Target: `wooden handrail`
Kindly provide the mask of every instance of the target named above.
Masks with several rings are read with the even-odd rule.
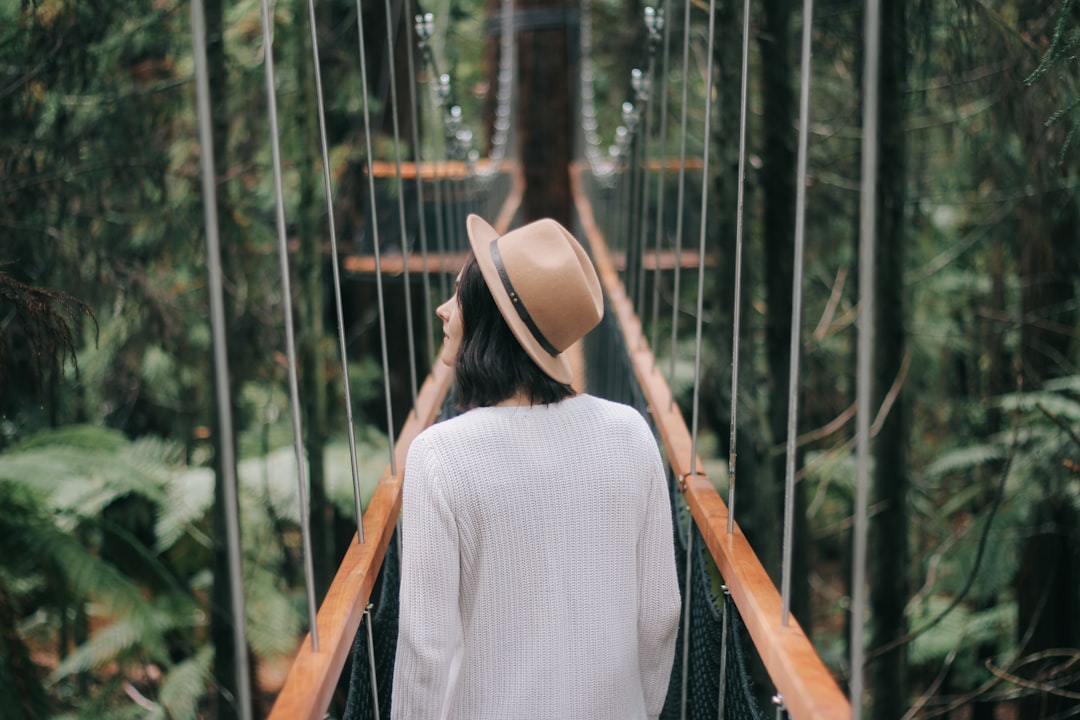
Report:
[[[691,475],[693,439],[666,382],[656,364],[631,301],[624,289],[581,186],[578,171],[571,174],[578,215],[592,251],[597,270],[621,329],[635,374],[643,390],[673,471],[678,479],[691,513],[721,573],[761,659],[791,716],[797,720],[839,720],[851,717],[851,706],[797,621],[791,616],[786,626],[781,621],[781,597],[737,524],[731,534],[727,533],[728,513],[726,505],[704,473],[700,460],[692,464],[698,473]]]

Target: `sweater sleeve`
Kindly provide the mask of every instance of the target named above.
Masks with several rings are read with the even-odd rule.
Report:
[[[403,490],[402,547],[398,637],[392,695],[392,720],[424,720],[443,717],[451,682],[452,667],[462,642],[462,631],[458,600],[459,579],[458,536],[457,526],[440,472],[430,447],[421,435],[415,439],[408,453]]]
[[[645,524],[641,531],[638,550],[639,576],[638,599],[638,625],[640,664],[647,714],[650,718],[659,716],[663,708],[673,666],[681,606],[674,551],[671,509],[664,468],[651,433],[647,439],[653,456],[649,464],[648,478],[649,488]]]

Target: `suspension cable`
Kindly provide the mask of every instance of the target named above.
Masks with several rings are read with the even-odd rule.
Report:
[[[340,275],[339,260],[329,155],[319,51],[314,4],[314,0],[307,0],[313,59],[322,159],[324,184],[328,218],[337,323],[346,419],[358,542],[364,544],[363,516],[358,463],[348,366]]]
[[[875,311],[876,189],[878,166],[878,80],[880,60],[880,0],[868,0],[866,7],[863,83],[863,110],[859,253],[860,314],[857,347],[856,490],[853,563],[851,597],[851,666],[850,693],[853,720],[861,720],[864,670],[863,630],[865,619],[865,598],[870,457],[870,427],[872,411],[872,368],[874,341],[873,324]]]
[[[743,18],[739,150],[737,193],[735,276],[734,281],[732,371],[730,414],[729,456],[728,465],[728,520],[727,531],[730,535],[734,531],[737,443],[737,408],[740,350],[741,295],[744,217],[744,201],[747,115],[750,0],[744,0]]]
[[[359,43],[361,90],[365,135],[370,207],[369,213],[372,217],[373,243],[373,251],[375,259],[376,281],[381,347],[381,354],[388,433],[391,475],[397,476],[395,444],[387,342],[386,318],[380,255],[380,244],[377,218],[375,218],[376,199],[374,184],[373,158],[366,64],[366,53],[364,39],[364,27],[361,0],[356,0],[356,8]]]
[[[728,474],[728,509],[727,532],[730,536],[734,530],[734,518],[737,448],[737,412],[739,365],[743,236],[746,143],[749,39],[750,0],[744,0],[742,48],[739,150],[739,164],[737,185],[736,246],[734,281],[732,365]],[[729,640],[729,603],[725,602],[723,624],[721,634],[721,661],[719,685],[718,719],[724,720],[727,651]],[[725,596],[728,589],[724,586]]]
[[[220,454],[219,466],[223,476],[218,479],[224,490],[227,560],[230,577],[234,579],[229,588],[236,662],[236,687],[240,718],[250,720],[253,716],[249,657],[247,652],[245,603],[242,584],[242,577],[241,544],[233,421],[231,406],[223,285],[212,133],[204,9],[203,0],[192,0],[193,51],[195,71],[203,205],[206,234],[206,250],[211,329],[213,336],[213,354]]]
[[[690,474],[697,474],[697,443],[698,437],[700,385],[704,304],[705,264],[709,187],[708,179],[711,139],[711,122],[713,71],[713,59],[716,0],[710,0],[707,51],[707,62],[705,92],[704,139],[699,243],[697,305],[696,309],[695,364],[694,372],[691,441]]]
[[[709,9],[707,47],[707,59],[704,96],[705,100],[704,137],[700,228],[696,326],[691,438],[690,475],[698,474],[697,459],[697,450],[700,398],[700,378],[704,304],[705,256],[707,229],[709,159],[711,140],[711,122],[715,17],[716,0],[710,0]],[[688,672],[688,655],[684,655],[683,675],[684,679],[681,716],[686,717],[686,679]],[[688,541],[687,582],[690,583],[690,554]],[[687,602],[687,615],[689,615],[689,602]]]
[[[433,317],[427,237],[425,204],[423,180],[423,155],[419,129],[419,109],[416,88],[416,72],[411,34],[407,34],[408,40],[406,44],[409,93],[411,113],[411,123],[412,143],[415,166],[416,208],[418,223],[419,242],[423,267],[422,278],[424,301],[424,317],[427,361],[433,362],[435,358]],[[406,21],[410,16],[409,0],[404,0],[405,7],[404,14]],[[423,16],[417,16],[417,26],[423,22]],[[419,26],[416,32],[419,36]]]
[[[662,26],[663,36],[663,49],[661,57],[659,108],[660,122],[659,133],[660,145],[658,155],[662,164],[658,172],[657,193],[656,230],[654,249],[658,264],[661,248],[661,241],[664,234],[664,211],[667,141],[668,73],[670,54],[671,26],[668,17],[669,0],[663,0],[663,4],[657,12],[657,21]],[[660,282],[659,264],[657,266],[653,287],[651,347],[653,351],[653,366],[656,367],[656,353],[658,349]]]
[[[261,0],[262,25],[264,48],[264,59],[274,185],[279,258],[282,284],[283,308],[294,445],[305,574],[307,599],[312,647],[316,653],[319,649],[316,617],[317,613],[314,583],[314,576],[306,468],[303,446],[300,411],[289,263],[278,125],[271,22],[268,0]]]
[[[809,93],[811,74],[811,52],[813,0],[804,0],[800,82],[800,117],[799,121],[793,270],[792,275],[792,299],[788,406],[782,560],[782,625],[788,626],[790,614],[794,511],[795,499],[795,463],[797,446],[798,391],[801,341],[802,285],[804,258],[808,128],[809,122]]]
[[[649,6],[645,10],[646,24],[648,28],[648,62],[646,74],[638,73],[632,77],[636,80],[634,90],[644,118],[642,149],[640,233],[638,260],[638,300],[635,310],[639,318],[644,317],[645,285],[645,275],[644,256],[647,243],[649,213],[648,208],[650,170],[649,166],[651,133],[652,86],[654,71],[656,43],[657,36],[655,26],[655,10]],[[643,343],[646,336],[642,333],[639,340]]]
[[[675,258],[681,257],[686,173],[686,147],[688,108],[689,64],[690,18],[691,0],[684,0],[684,23],[680,134],[679,176],[676,206],[679,210],[676,214]],[[672,315],[668,382],[674,389],[676,364],[679,302],[681,271],[680,263],[676,262],[674,271]],[[672,391],[669,405],[674,408],[674,391]]]
[[[408,239],[404,203],[404,184],[402,173],[399,113],[396,82],[394,15],[391,0],[384,0],[387,40],[387,68],[392,121],[394,155],[395,161],[400,240],[400,250],[403,261],[403,282],[405,304],[407,345],[409,358],[408,364],[410,373],[411,406],[415,411],[418,387],[413,318],[411,297],[412,291],[410,279]],[[393,432],[392,425],[389,432]],[[406,32],[407,39],[410,33]]]

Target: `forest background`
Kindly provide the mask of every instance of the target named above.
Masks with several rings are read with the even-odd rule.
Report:
[[[217,453],[189,6],[185,1],[0,0],[0,693],[5,717],[234,717],[232,665]],[[874,717],[1070,717],[1078,710],[1080,644],[1080,171],[1075,133],[1080,114],[1080,6],[1073,0],[1046,2],[886,2],[882,42],[877,353],[878,413],[872,510],[868,703]],[[306,627],[267,120],[259,4],[251,0],[206,3],[214,130],[237,427],[248,638],[260,713],[268,707]],[[803,314],[795,613],[842,684],[847,678],[859,161],[863,16],[857,1],[818,0],[814,19]],[[778,571],[791,293],[800,2],[751,2],[744,343],[740,406],[740,521],[768,569]],[[321,594],[355,528],[329,264],[306,4],[294,0],[273,5],[281,134],[315,546],[316,584]],[[702,448],[716,468],[728,454],[732,277],[742,3],[718,0],[708,239],[716,267],[706,287]],[[317,9],[337,229],[348,252],[361,252],[370,229],[355,3],[331,1]],[[420,9],[435,11],[439,59],[476,139],[488,138],[495,76],[494,4],[465,1]],[[374,485],[387,461],[385,394],[371,278],[347,274],[342,279],[361,476]],[[604,1],[590,5],[599,129],[604,143],[613,143],[623,101],[632,95],[629,69],[647,63],[641,3]],[[392,160],[383,7],[363,2],[376,157]],[[703,152],[706,5],[692,4],[688,154]],[[391,394],[398,425],[410,406],[404,333],[390,333]],[[430,98],[432,76],[398,71],[396,96]],[[423,129],[435,156],[441,120],[423,99]],[[678,101],[671,101],[666,148],[678,147]],[[674,350],[680,362],[692,357],[690,320]],[[403,21],[394,53],[399,69],[411,27]],[[414,351],[423,372],[432,353],[420,335]],[[669,76],[673,98],[683,75],[675,52]],[[688,281],[680,307],[689,316],[696,287]],[[671,381],[688,402],[688,372]],[[696,214],[687,209],[688,236],[696,237]],[[681,47],[681,23],[673,22],[673,46]],[[393,189],[379,189],[391,209]]]

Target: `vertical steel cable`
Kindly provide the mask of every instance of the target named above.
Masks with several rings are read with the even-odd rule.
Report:
[[[358,542],[364,543],[362,499],[360,495],[359,474],[348,367],[338,251],[334,213],[333,195],[325,118],[325,112],[314,4],[314,0],[308,0],[309,22],[312,47],[322,157],[324,185],[327,207],[334,287],[334,292],[346,416]]]
[[[261,7],[265,71],[275,196],[278,247],[282,285],[283,307],[294,445],[296,463],[307,599],[312,647],[316,653],[319,649],[316,617],[317,613],[315,593],[309,509],[308,508],[306,465],[303,449],[292,304],[289,261],[284,206],[283,187],[277,113],[272,34],[272,20],[267,0],[261,0]]]
[[[697,448],[699,417],[699,408],[704,302],[705,258],[709,188],[709,166],[711,139],[711,123],[714,37],[716,0],[710,0],[707,51],[707,64],[705,90],[704,142],[698,264],[698,281],[696,313],[695,362],[693,392],[690,474],[697,474]]]
[[[692,583],[692,559],[694,531],[694,524],[691,518],[687,523],[687,532],[685,570],[685,586],[684,595],[683,628],[682,667],[680,698],[680,720],[686,720],[689,678],[689,650],[690,642]]]
[[[409,99],[410,97],[412,145],[414,149],[416,201],[420,250],[423,264],[422,281],[424,300],[424,315],[427,358],[429,362],[433,362],[435,358],[433,316],[430,279],[430,268],[428,260],[428,252],[422,164],[423,156],[419,130],[419,110],[416,89],[416,72],[411,34],[407,34],[407,66],[409,81]],[[405,7],[404,12],[405,22],[410,17],[409,0],[404,0]]]
[[[732,603],[730,599],[730,592],[727,585],[722,585],[723,599],[722,628],[721,637],[720,664],[718,686],[719,690],[717,720],[725,720],[727,668],[727,654],[729,629],[732,619],[729,614],[732,610]]]
[[[668,81],[668,68],[670,56],[671,24],[669,17],[670,1],[664,0],[663,5],[658,14],[659,19],[663,24],[664,37],[660,71],[661,81],[659,113],[661,118],[659,130],[660,144],[658,155],[661,164],[658,173],[655,249],[655,254],[658,264],[661,250],[661,242],[664,232],[664,211],[667,143]],[[653,352],[653,365],[656,366],[656,354],[658,350],[660,278],[659,265],[657,265],[653,288],[651,348]],[[675,258],[675,263],[679,264],[679,259]]]
[[[804,0],[800,82],[800,118],[799,122],[793,271],[792,275],[793,297],[792,306],[786,455],[782,574],[782,625],[788,626],[790,612],[794,508],[795,460],[796,452],[801,331],[802,289],[805,237],[805,217],[809,107],[809,94],[811,74],[811,51],[813,0]]]
[[[741,300],[744,210],[748,75],[750,0],[744,0],[743,19],[740,114],[739,157],[736,228],[735,286],[733,308],[733,336],[732,369],[728,474],[728,516],[727,531],[730,535],[734,529],[736,472],[737,410],[740,346]]]
[[[686,168],[686,148],[688,105],[690,25],[691,0],[684,0],[684,25],[680,136],[679,175],[677,199],[676,203],[677,215],[675,242],[675,257],[680,258],[682,250],[682,235],[683,229]],[[677,340],[681,269],[681,264],[676,262],[674,271],[669,373],[668,382],[671,387],[675,387],[675,375],[677,351]],[[674,407],[674,391],[670,398],[670,406]]]
[[[691,442],[690,475],[698,475],[697,460],[697,449],[700,399],[700,381],[704,304],[705,256],[707,228],[709,158],[711,141],[711,123],[715,14],[716,0],[710,0],[707,45],[707,60],[704,95],[705,101],[705,110],[703,134],[704,145],[703,152],[702,187],[699,242],[697,303],[696,310],[695,365],[693,387]],[[681,716],[685,718],[686,706],[685,698],[688,669],[688,655],[685,651],[687,644],[684,640],[683,695],[681,707]],[[689,584],[691,566],[689,549],[692,543],[688,542],[687,580]],[[686,608],[689,617],[689,601]]]
[[[739,152],[739,164],[737,185],[736,246],[733,317],[732,377],[731,388],[728,475],[728,510],[727,533],[732,534],[734,530],[737,444],[737,410],[740,345],[741,293],[743,242],[745,171],[748,79],[750,0],[744,0],[743,12]],[[729,641],[729,603],[724,604],[724,621],[721,636],[720,700],[718,706],[718,718],[723,720],[725,703],[727,650]]]
[[[240,718],[250,720],[253,716],[249,660],[246,638],[246,613],[242,582],[241,543],[235,449],[233,441],[233,421],[229,388],[229,376],[219,229],[216,198],[216,183],[210,111],[210,102],[203,0],[192,0],[193,46],[204,217],[206,232],[207,269],[218,423],[220,436],[222,482],[224,490],[226,529],[226,548],[229,573],[234,579],[230,598],[233,621],[233,640],[236,650],[236,687]]]
[[[376,670],[376,660],[374,648],[373,630],[372,626],[373,620],[372,612],[373,604],[369,603],[366,607],[364,615],[364,622],[366,629],[368,657],[369,671],[369,675],[371,686],[374,720],[380,720],[379,697]],[[400,531],[396,535],[400,544]]]
[[[878,81],[880,58],[880,0],[867,0],[866,7],[863,83],[863,116],[860,215],[859,271],[860,304],[857,349],[856,488],[851,614],[851,667],[850,694],[853,720],[860,720],[862,713],[863,675],[863,630],[865,618],[865,599],[870,453],[870,429],[872,410],[872,367],[874,340],[874,274],[876,243],[876,190],[878,159]]]
[[[411,296],[412,289],[410,279],[408,238],[406,224],[404,201],[404,184],[402,174],[399,115],[396,80],[394,16],[391,0],[385,0],[384,4],[386,20],[387,44],[387,66],[391,108],[397,192],[397,200],[399,219],[400,247],[403,263],[403,277],[406,323],[405,329],[409,358],[410,384],[412,407],[414,412],[417,399],[418,389],[413,319]],[[393,433],[393,426],[389,426],[390,432]],[[406,38],[411,37],[407,31]]]
[[[442,126],[442,111],[445,101],[445,97],[449,92],[449,75],[440,75],[437,80],[438,84],[435,91],[437,109],[434,120],[435,127],[432,135],[441,143],[441,152],[435,152],[434,171],[434,180],[435,192],[434,201],[436,209],[436,239],[437,251],[441,259],[445,259],[447,250],[447,237],[445,217],[446,201],[444,194],[445,189],[443,173],[444,166],[442,162],[447,156],[445,137]],[[440,268],[439,278],[440,284],[440,297],[445,298],[449,297],[447,278],[447,273],[444,268]]]
[[[383,375],[391,471],[392,476],[397,474],[394,428],[390,382],[387,342],[386,317],[381,266],[378,222],[375,216],[376,202],[374,182],[373,161],[366,63],[363,16],[360,0],[356,0],[356,7],[359,43],[361,85],[368,177],[370,207],[369,212],[372,218],[373,240],[373,250],[375,259],[376,281]]]
[[[639,72],[635,77],[638,81],[636,91],[636,95],[641,107],[644,122],[642,146],[642,165],[640,229],[638,269],[638,301],[634,307],[639,319],[644,317],[645,285],[645,270],[644,257],[648,241],[649,197],[651,122],[652,108],[651,87],[654,73],[655,57],[655,44],[650,30],[647,71],[643,76]],[[640,339],[644,342],[645,334],[641,332]],[[658,274],[658,270],[654,275],[654,282]]]

